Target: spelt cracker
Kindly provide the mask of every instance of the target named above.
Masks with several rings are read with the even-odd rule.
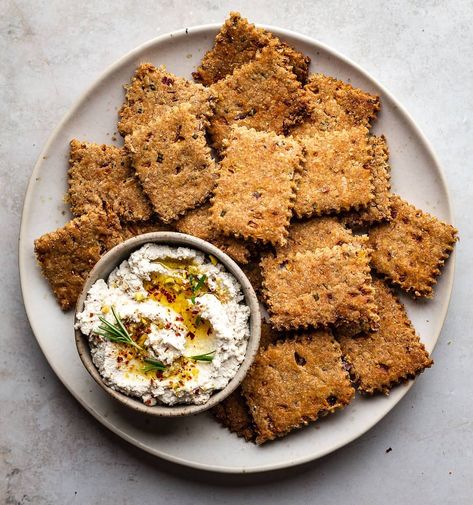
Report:
[[[369,252],[360,244],[344,244],[344,245],[287,255],[283,259],[266,255],[262,260],[264,294],[273,325],[279,329],[292,329],[325,326],[332,324],[338,325],[355,323],[360,329],[375,327],[378,319],[371,280],[369,264]]]
[[[259,258],[254,258],[246,264],[241,266],[243,271],[247,277],[251,284],[257,296],[260,297],[262,294],[262,273],[261,268],[259,262]]]
[[[67,196],[73,215],[77,217],[90,211],[99,211],[104,208],[114,213],[124,221],[138,221],[150,219],[152,211],[150,203],[141,188],[138,180],[131,166],[130,161],[124,150],[114,146],[102,145],[79,141],[75,139],[71,141],[69,177],[69,188]]]
[[[242,386],[243,391],[256,429],[256,442],[260,444],[287,434],[291,431],[347,405],[354,397],[354,390],[342,362],[340,347],[329,331],[323,330],[305,334],[291,340],[286,340],[270,346],[258,354]]]
[[[146,126],[142,126],[126,137],[125,145],[131,155],[134,167],[144,190],[160,219],[166,223],[176,219],[185,212],[193,208],[206,199],[212,190],[215,183],[215,163],[210,155],[210,150],[206,143],[203,121],[194,115],[189,104],[182,104],[165,112]]]
[[[213,146],[218,150],[222,149],[224,139],[231,135],[230,130],[233,125],[244,126],[260,131],[272,131],[278,134],[287,134],[293,126],[301,122],[309,113],[309,102],[307,96],[307,92],[303,90],[300,83],[292,72],[286,68],[284,57],[272,46],[267,46],[258,54],[254,60],[235,70],[232,75],[229,75],[211,86],[212,92],[218,97],[215,108],[215,112],[210,121],[209,131],[212,138]]]
[[[442,222],[433,216],[418,209],[404,201],[398,195],[393,195],[392,202],[391,221],[371,228],[369,232],[369,246],[373,249],[372,256],[372,265],[380,273],[415,297],[426,297],[431,298],[433,294],[433,287],[444,263],[452,251],[457,238],[457,230],[452,226]]]
[[[353,338],[339,333],[339,340],[344,357],[350,368],[350,372],[359,390],[364,393],[371,394],[378,392],[388,393],[394,385],[413,377],[432,365],[433,363],[416,333],[401,302],[384,282],[376,279],[374,283],[375,291],[375,299],[379,308],[380,323],[378,331],[366,333]]]
[[[274,45],[286,58],[291,69],[301,82],[305,82],[307,78],[310,59],[281,41],[268,31],[258,28],[251,24],[237,12],[231,12],[229,17],[224,24],[217,35],[212,49],[205,54],[199,67],[192,75],[196,81],[208,86],[233,73],[234,70],[253,60],[259,50],[269,45]]]
[[[175,226],[177,231],[195,236],[211,243],[233,258],[237,262],[241,264],[245,264],[249,261],[250,251],[247,244],[241,240],[225,236],[218,232],[214,226],[210,209],[210,205],[206,204],[203,206],[188,212],[176,222]]]
[[[362,127],[346,130],[321,132],[311,137],[305,137],[301,139],[301,143],[305,149],[305,169],[300,181],[295,201],[294,210],[298,217],[326,214],[350,209],[364,207],[370,203],[374,197],[373,190],[372,175],[369,164],[371,157],[366,128]]]
[[[146,221],[130,223],[123,223],[121,233],[123,240],[126,240],[133,237],[144,234],[154,232],[158,232],[173,231],[172,227],[161,222],[156,218],[154,217]]]
[[[61,228],[46,234],[35,240],[35,253],[43,274],[48,281],[62,309],[67,310],[73,307],[82,289],[84,281],[91,270],[103,254],[116,245],[121,242],[121,229],[118,217],[102,212],[90,212],[72,220]]]
[[[120,120],[118,124],[118,129],[122,136],[130,135],[136,128],[147,125],[154,120],[159,118],[168,108],[184,103],[190,103],[191,111],[198,117],[209,117],[213,111],[215,97],[210,89],[168,72],[163,66],[156,67],[148,63],[143,63],[137,69],[130,85],[126,87],[126,96],[124,104],[119,112]]]
[[[233,127],[229,138],[224,157],[220,164],[219,175],[211,207],[212,217],[215,227],[223,233],[257,241],[283,244],[287,235],[287,229],[290,220],[296,186],[296,180],[303,160],[302,150],[297,142],[289,138],[279,136],[272,132],[258,132],[253,129]]]
[[[384,136],[370,136],[370,145],[372,149],[372,159],[370,163],[370,169],[372,173],[373,180],[374,196],[373,200],[369,203],[366,209],[352,211],[343,217],[343,222],[354,228],[358,228],[372,225],[379,222],[391,220],[391,202],[389,152],[387,143]]]

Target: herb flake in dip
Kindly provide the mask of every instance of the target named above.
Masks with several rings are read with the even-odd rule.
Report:
[[[112,272],[107,281],[99,278],[88,291],[82,312],[78,313],[76,327],[88,337],[93,361],[104,381],[108,386],[127,395],[141,398],[146,405],[202,404],[207,402],[213,392],[223,389],[234,376],[244,358],[250,333],[249,323],[250,309],[245,303],[241,287],[234,277],[214,258],[199,251],[184,247],[173,247],[148,243],[133,253]]]

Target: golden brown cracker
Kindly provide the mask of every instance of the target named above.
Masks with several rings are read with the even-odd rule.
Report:
[[[130,223],[123,223],[121,233],[124,240],[140,235],[153,232],[160,232],[173,231],[172,227],[158,220],[158,219],[154,217],[150,219],[145,221]]]
[[[254,60],[235,70],[232,75],[229,75],[211,86],[213,93],[218,97],[215,108],[215,112],[210,121],[209,131],[212,137],[213,147],[219,150],[223,148],[223,140],[231,135],[230,130],[233,125],[244,126],[261,131],[272,131],[278,134],[287,134],[292,127],[302,121],[309,113],[309,102],[307,96],[307,92],[303,90],[300,83],[292,72],[286,68],[283,56],[272,46],[268,46],[259,53]]]
[[[159,118],[161,114],[171,107],[184,103],[189,103],[192,111],[197,117],[208,117],[212,114],[215,97],[210,89],[168,72],[164,67],[156,67],[148,63],[143,63],[138,67],[130,84],[126,89],[126,96],[125,101],[119,113],[120,119],[118,126],[119,132],[124,136],[130,134],[138,127],[147,125],[152,121]]]
[[[166,223],[176,219],[182,214],[206,199],[212,190],[215,183],[215,163],[211,157],[205,138],[204,122],[193,114],[189,104],[182,104],[165,112],[146,126],[142,126],[126,137],[125,145],[131,155],[133,164],[142,186],[159,218]]]
[[[350,368],[350,372],[359,390],[364,393],[371,394],[377,392],[389,393],[390,389],[398,383],[414,377],[433,364],[410,321],[402,304],[388,286],[382,280],[374,280],[375,299],[379,309],[379,330],[375,332],[364,333],[354,338],[343,334],[339,335],[339,340],[344,358]]]
[[[281,259],[267,254],[262,260],[264,294],[273,325],[279,329],[302,328],[355,323],[361,327],[375,327],[377,322],[376,308],[371,280],[368,251],[359,244],[346,244],[302,253],[290,254]]]
[[[457,230],[452,226],[442,222],[433,216],[418,209],[404,201],[395,194],[392,199],[391,221],[371,228],[369,232],[369,246],[373,249],[372,258],[372,265],[380,273],[415,297],[433,297],[433,287],[444,263],[452,251],[457,238]]]
[[[258,354],[242,386],[243,391],[257,432],[256,442],[260,444],[284,435],[348,404],[354,396],[354,390],[342,362],[340,347],[329,331],[314,331],[270,346]]]
[[[217,184],[212,201],[212,218],[216,228],[225,234],[263,242],[270,242],[274,244],[284,244],[296,190],[296,181],[303,159],[302,148],[292,139],[279,136],[272,132],[261,132],[243,127],[233,127],[231,131],[224,157],[220,164]]]
[[[247,263],[241,266],[242,269],[245,274],[250,282],[257,296],[260,297],[262,294],[262,273],[261,268],[259,262],[259,258],[254,258]]]
[[[117,217],[103,212],[90,212],[72,220],[63,227],[42,236],[35,241],[35,253],[43,274],[48,281],[62,309],[67,310],[73,307],[82,289],[85,279],[102,254],[121,242],[121,227]]]
[[[370,136],[370,142],[372,153],[372,158],[369,164],[373,179],[374,198],[370,201],[365,209],[356,210],[348,212],[343,218],[343,222],[354,228],[358,228],[371,225],[383,221],[390,220],[391,216],[391,205],[390,178],[389,151],[385,136]]]
[[[253,60],[259,50],[271,44],[275,45],[279,51],[285,56],[291,69],[301,82],[305,82],[307,78],[310,59],[281,41],[269,32],[251,24],[237,12],[231,12],[229,17],[221,28],[215,39],[213,47],[205,54],[199,67],[192,75],[196,81],[208,86],[233,73],[235,69]]]
[[[369,164],[371,157],[366,128],[352,128],[348,130],[321,132],[311,137],[305,137],[301,139],[301,143],[305,149],[305,168],[299,184],[294,207],[294,211],[299,217],[331,213],[366,206],[371,202],[374,196],[373,192],[372,175]]]
[[[152,210],[148,199],[141,189],[139,182],[131,166],[130,161],[123,149],[109,145],[101,145],[79,141],[75,139],[71,141],[70,155],[69,184],[67,199],[71,206],[71,210],[74,216],[79,216],[90,211],[99,211],[104,208],[114,213],[124,221],[138,221],[150,219]]]
[[[209,203],[188,212],[175,223],[176,231],[195,236],[211,243],[233,258],[237,263],[244,264],[249,261],[250,251],[247,244],[243,241],[235,238],[224,236],[215,229],[213,222]]]

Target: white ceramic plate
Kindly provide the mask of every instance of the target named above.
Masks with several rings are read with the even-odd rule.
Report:
[[[26,194],[20,234],[19,261],[24,302],[33,331],[43,352],[56,374],[78,401],[103,424],[123,438],[150,453],[184,465],[222,472],[256,472],[292,466],[318,458],[339,448],[363,434],[389,412],[406,393],[411,384],[395,388],[389,397],[358,398],[345,410],[296,432],[281,440],[259,447],[243,441],[216,424],[207,413],[183,419],[152,419],[130,412],[114,401],[94,382],[81,363],[75,347],[71,312],[66,314],[61,312],[36,264],[33,251],[33,239],[62,225],[69,219],[69,211],[62,201],[65,192],[69,141],[74,137],[100,143],[112,143],[113,134],[116,130],[117,112],[124,98],[123,84],[128,82],[137,64],[147,61],[157,65],[163,64],[175,74],[189,77],[211,43],[219,27],[215,24],[185,30],[162,36],[138,48],[125,56],[105,72],[86,93],[54,131],[35,166]],[[393,189],[411,202],[448,222],[453,222],[447,190],[439,164],[426,140],[405,111],[386,90],[352,62],[329,48],[309,38],[276,28],[266,27],[312,58],[312,70],[336,76],[381,96],[383,108],[375,127],[375,132],[386,134],[391,152]],[[454,261],[452,257],[439,281],[434,301],[415,303],[405,299],[409,314],[428,350],[432,351],[440,332],[446,314],[453,281]]]

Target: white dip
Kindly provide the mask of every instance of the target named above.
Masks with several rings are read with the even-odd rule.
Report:
[[[245,304],[240,285],[214,258],[192,249],[180,247],[176,248],[149,243],[139,249],[110,274],[108,281],[98,280],[88,292],[83,311],[77,315],[77,326],[89,339],[93,361],[107,385],[129,396],[140,397],[147,406],[159,403],[170,405],[181,403],[204,404],[214,391],[223,389],[236,373],[244,358],[249,336],[249,308]],[[99,318],[104,318],[113,325],[118,325],[111,308],[123,323],[129,335],[138,347],[125,343],[118,343],[97,334],[104,325]]]

